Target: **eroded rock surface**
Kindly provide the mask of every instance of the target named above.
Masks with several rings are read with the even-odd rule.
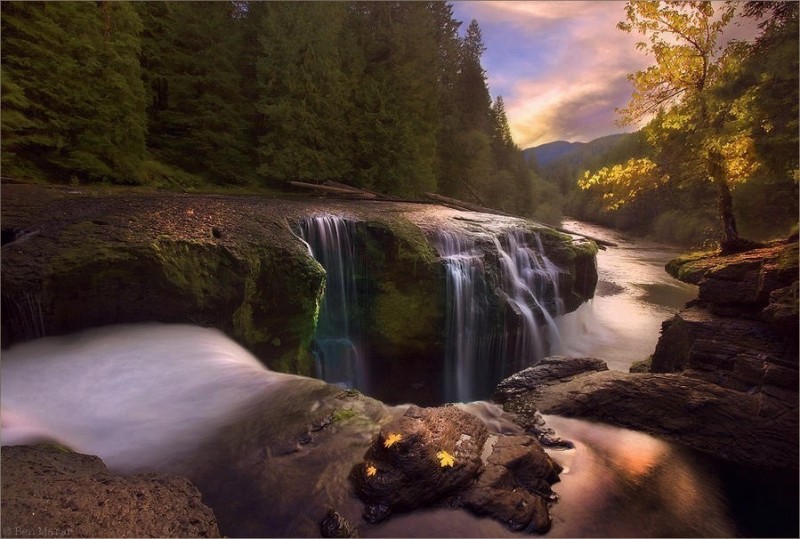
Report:
[[[515,375],[516,381],[505,381],[501,383],[494,397],[506,410],[519,416],[521,425],[530,428],[526,423],[538,412],[569,417],[589,418],[650,433],[735,462],[778,467],[798,467],[798,417],[780,408],[766,408],[758,395],[749,395],[702,380],[680,374],[628,373],[598,369],[596,361],[590,362],[583,358],[557,358],[565,367],[555,371],[551,365],[535,366]],[[519,379],[525,379],[525,390],[519,391]],[[558,377],[558,371],[567,374],[562,378]]]
[[[216,519],[211,509],[202,503],[199,491],[185,478],[175,475],[153,473],[127,476],[112,475],[98,457],[68,452],[52,446],[4,446],[2,450],[2,523],[3,537],[220,537]]]
[[[543,450],[536,440],[528,436],[491,434],[478,418],[456,407],[422,408],[412,406],[407,413],[384,426],[360,463],[352,469],[350,477],[356,492],[365,504],[363,518],[370,523],[380,522],[395,513],[444,503],[452,507],[464,507],[479,515],[487,515],[504,523],[511,529],[544,532],[551,526],[547,503],[555,499],[550,486],[557,481],[561,469]]]

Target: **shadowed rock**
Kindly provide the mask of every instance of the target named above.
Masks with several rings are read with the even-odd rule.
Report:
[[[354,467],[350,476],[356,492],[366,505],[363,518],[372,524],[388,518],[392,513],[445,503],[451,507],[464,507],[476,514],[491,516],[514,530],[545,532],[550,526],[548,502],[556,500],[550,485],[558,480],[559,465],[550,459],[535,439],[528,436],[508,436],[490,433],[478,418],[455,407],[421,408],[412,406],[405,415],[386,425],[366,453],[363,461]],[[446,451],[453,459],[451,466],[440,451]]]
[[[2,449],[2,521],[4,536],[73,537],[220,537],[216,519],[211,509],[202,503],[199,491],[185,478],[174,475],[153,473],[127,476],[112,475],[98,457],[69,452],[50,446],[7,446]]]

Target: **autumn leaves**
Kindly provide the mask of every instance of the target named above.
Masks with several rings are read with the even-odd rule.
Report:
[[[440,450],[436,453],[436,457],[439,461],[440,468],[453,467],[455,463],[455,456],[444,450]],[[383,446],[387,449],[394,447],[403,439],[403,433],[389,433],[389,435],[384,439]],[[365,473],[367,477],[375,477],[378,473],[378,469],[371,463],[367,462],[366,464]]]

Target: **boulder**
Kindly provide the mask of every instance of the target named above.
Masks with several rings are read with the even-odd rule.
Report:
[[[798,468],[798,420],[796,404],[779,404],[777,400],[761,394],[748,394],[721,387],[717,384],[681,374],[638,374],[598,370],[583,358],[560,358],[562,362],[574,365],[563,367],[569,374],[563,379],[554,378],[552,369],[545,364],[539,372],[538,365],[526,370],[526,391],[520,392],[504,381],[498,388],[494,398],[503,402],[505,410],[529,419],[534,409],[546,414],[593,419],[654,434],[734,462],[765,466]],[[582,373],[577,372],[582,364],[586,370]]]
[[[199,491],[189,480],[177,475],[152,473],[126,476],[112,474],[98,457],[75,453],[53,446],[4,446],[2,450],[2,528],[4,536],[53,537],[221,537],[212,509],[202,503]]]
[[[555,500],[551,485],[557,481],[561,468],[544,451],[537,441],[529,436],[491,434],[478,418],[456,407],[422,408],[412,406],[406,413],[383,427],[361,462],[352,468],[350,478],[357,495],[366,504],[362,517],[368,522],[376,523],[389,517],[396,512],[444,504],[450,507],[463,507],[478,515],[490,516],[516,531],[524,530],[542,533],[550,528],[548,503]]]

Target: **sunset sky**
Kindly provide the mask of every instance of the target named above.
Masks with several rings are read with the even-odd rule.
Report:
[[[502,95],[515,142],[523,149],[556,140],[587,141],[609,134],[624,131],[614,123],[617,118],[614,109],[627,103],[633,89],[626,76],[651,64],[652,60],[635,46],[642,36],[617,30],[616,24],[624,18],[624,2],[610,1],[573,1],[485,2],[457,1],[453,3],[455,17],[463,22],[462,32],[473,18],[478,20],[487,49],[483,57],[483,66],[487,72],[491,96]]]

